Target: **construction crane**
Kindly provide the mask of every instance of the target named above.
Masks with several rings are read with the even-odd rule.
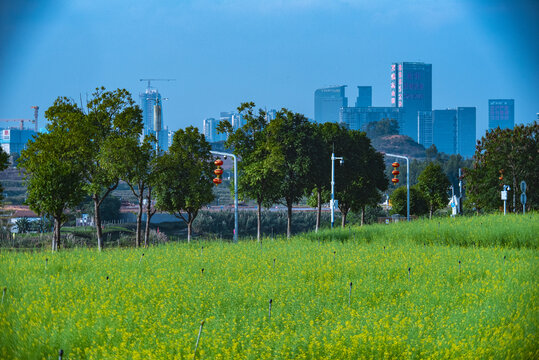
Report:
[[[24,122],[29,122],[34,124],[36,133],[37,133],[38,129],[38,114],[39,106],[33,106],[30,108],[34,109],[34,119],[0,119],[0,122],[20,122],[20,130],[24,130]]]
[[[148,83],[148,88],[152,87],[151,86],[151,81],[174,81],[177,79],[139,79],[139,81],[147,81]]]

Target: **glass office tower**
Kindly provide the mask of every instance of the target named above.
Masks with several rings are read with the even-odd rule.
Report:
[[[512,129],[514,126],[514,99],[490,99],[488,103],[489,105],[489,131],[498,127],[502,129],[506,129],[507,128]]]
[[[395,107],[402,108],[404,112],[400,126],[401,134],[409,136],[418,142],[418,111],[432,111],[432,65],[418,62],[400,62],[391,64],[391,105]]]
[[[473,156],[475,152],[476,136],[476,107],[457,107],[457,134],[456,138],[457,142],[457,147],[456,149],[457,153],[466,158],[469,158]]]

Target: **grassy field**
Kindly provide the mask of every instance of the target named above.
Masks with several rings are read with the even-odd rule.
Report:
[[[145,249],[113,249],[100,253],[94,250],[80,249],[58,252],[0,253],[0,286],[7,289],[0,306],[0,359],[56,359],[61,348],[65,359],[192,359],[201,321],[205,320],[196,357],[200,359],[298,359],[416,358],[509,358],[526,359],[539,358],[539,260],[538,253],[539,215],[525,216],[498,216],[422,221],[305,234],[291,239],[266,239],[262,244],[246,241],[235,244],[223,242],[198,242],[190,244],[173,244]]]

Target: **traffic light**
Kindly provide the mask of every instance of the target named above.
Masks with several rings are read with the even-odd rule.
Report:
[[[216,174],[216,178],[213,179],[213,182],[216,186],[222,183],[222,179],[220,177],[223,173],[223,168],[222,170],[221,165],[223,165],[223,161],[220,159],[213,161],[217,168],[214,171],[215,176]]]
[[[399,181],[400,180],[396,177],[401,173],[397,170],[400,165],[398,162],[395,162],[391,164],[394,169],[392,172],[393,176],[394,176],[391,180],[395,186]]]

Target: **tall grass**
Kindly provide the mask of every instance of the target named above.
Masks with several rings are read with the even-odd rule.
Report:
[[[54,358],[62,348],[67,359],[87,359],[192,358],[201,320],[206,320],[197,353],[199,359],[279,359],[302,358],[316,359],[401,358],[539,358],[538,254],[532,240],[525,240],[532,246],[520,246],[513,240],[506,246],[447,246],[451,225],[457,234],[473,236],[468,226],[482,220],[492,226],[499,221],[515,230],[524,225],[535,228],[530,222],[519,224],[518,219],[485,217],[440,223],[440,236],[428,241],[421,229],[436,228],[438,223],[420,222],[347,230],[334,230],[332,242],[329,232],[299,236],[289,240],[244,241],[237,244],[217,241],[167,245],[145,249],[115,249],[100,253],[92,249],[78,249],[54,253],[0,253],[0,288],[8,288],[0,310],[0,359],[31,359]],[[490,230],[484,229],[469,244],[480,241]],[[273,301],[271,320],[268,315],[269,299]],[[413,236],[403,234],[415,231]]]
[[[539,245],[539,214],[533,213],[524,215],[511,214],[506,216],[500,215],[491,215],[467,217],[426,219],[415,220],[411,222],[402,221],[391,225],[381,224],[361,227],[353,226],[347,229],[337,228],[333,230],[324,230],[317,233],[312,232],[305,235],[308,239],[329,241],[333,240],[344,241],[357,239],[356,240],[369,242],[374,240],[389,243],[408,241],[423,245],[428,244],[451,245],[469,247],[495,247],[528,248],[537,249]]]

